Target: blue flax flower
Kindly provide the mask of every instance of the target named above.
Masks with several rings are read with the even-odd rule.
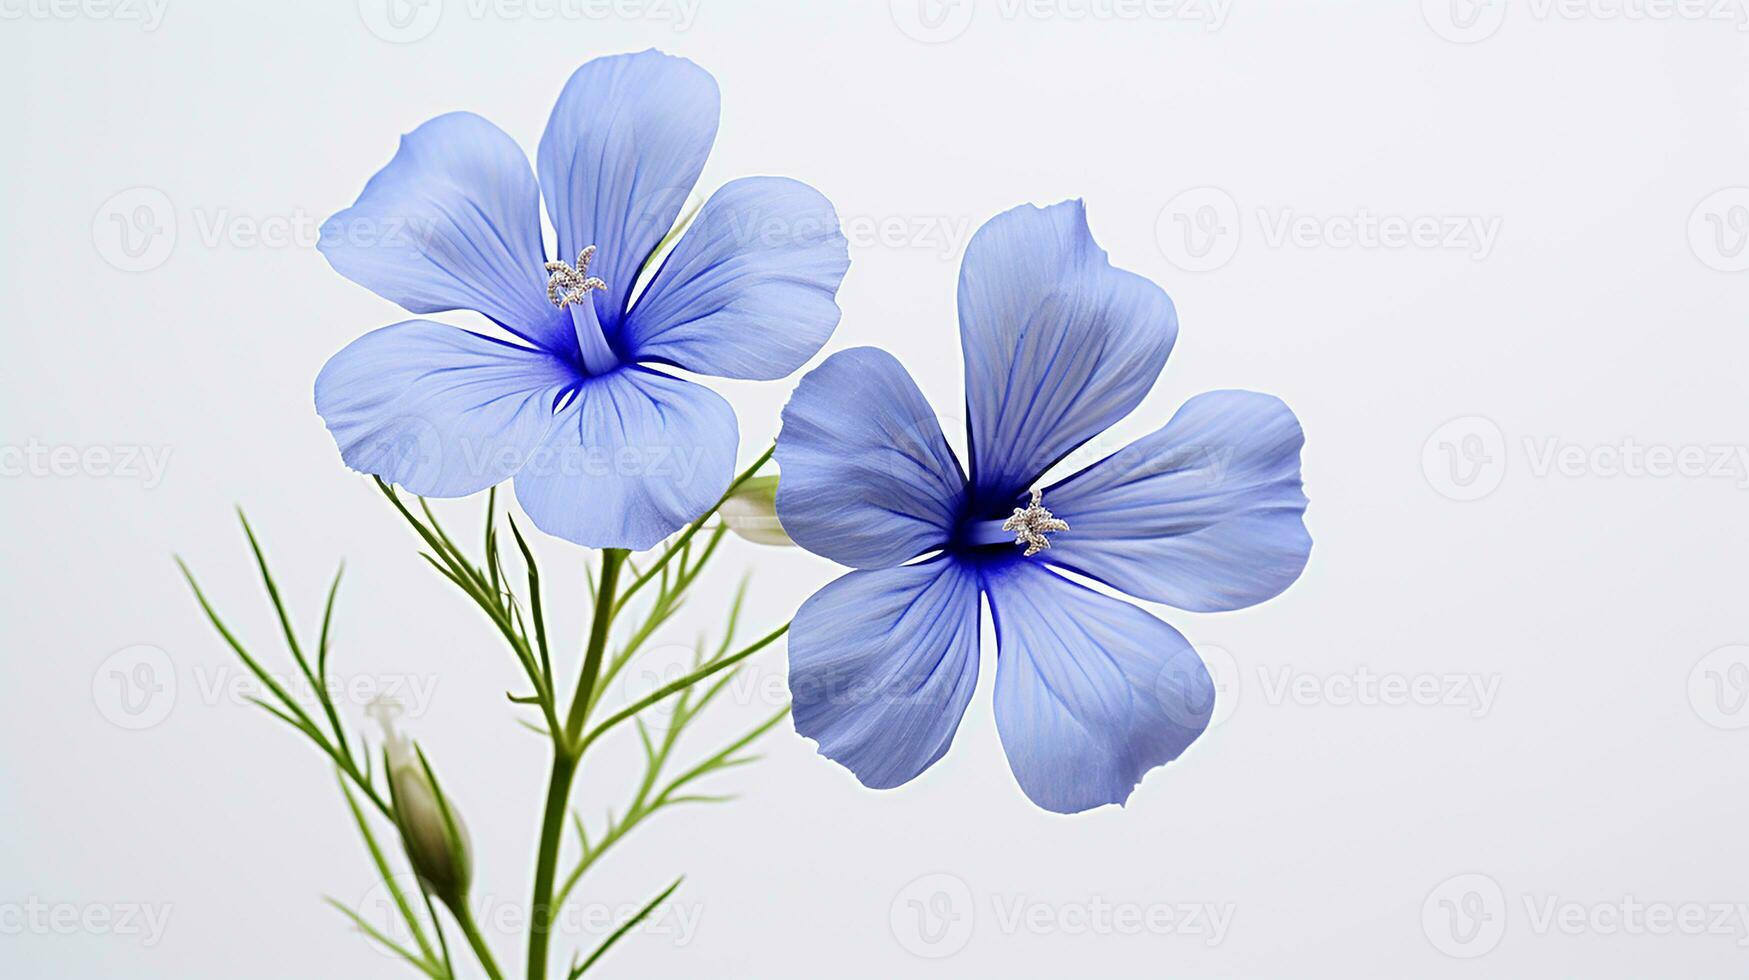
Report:
[[[731,480],[738,435],[734,412],[718,394],[665,368],[727,378],[770,380],[795,371],[825,343],[840,318],[835,293],[848,265],[847,246],[830,203],[809,186],[781,177],[744,177],[717,189],[654,269],[639,274],[664,246],[715,142],[720,97],[714,78],[690,61],[648,51],[593,60],[571,75],[551,114],[533,170],[516,142],[482,116],[459,112],[436,117],[405,136],[394,158],[370,180],[355,204],[323,224],[320,248],[338,272],[416,314],[462,309],[480,312],[506,334],[500,338],[416,318],[371,332],[333,356],[316,379],[316,405],[349,465],[426,496],[462,497],[514,477],[516,497],[537,527],[585,546],[647,549],[712,505]],[[543,246],[542,197],[556,238],[556,255]]]
[[[1023,791],[1042,808],[1065,813],[1125,801],[1144,773],[1177,757],[1206,727],[1215,700],[1212,682],[1198,655],[1179,632],[1138,607],[1062,575],[1068,571],[1137,597],[1195,611],[1233,610],[1269,599],[1297,579],[1310,553],[1299,467],[1301,426],[1280,399],[1248,391],[1215,391],[1193,398],[1160,430],[1048,487],[1034,486],[1048,468],[1134,410],[1159,375],[1177,335],[1175,307],[1154,283],[1111,266],[1089,231],[1078,200],[1043,209],[1024,206],[995,217],[972,238],[962,263],[958,295],[971,466],[967,477],[927,403],[904,368],[889,353],[866,346],[837,353],[803,379],[786,408],[776,454],[782,475],[776,506],[784,528],[802,547],[855,569],[817,592],[798,611],[789,637],[790,679],[796,728],[870,787],[887,789],[912,779],[946,753],[975,685],[979,662],[980,594],[987,598],[998,643],[993,713],[1012,771]]]

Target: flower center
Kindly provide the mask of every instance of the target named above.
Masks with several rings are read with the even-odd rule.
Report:
[[[1031,492],[1029,505],[1024,508],[1014,508],[1012,515],[1001,526],[1001,530],[1015,533],[1015,544],[1025,546],[1024,555],[1028,557],[1050,547],[1048,534],[1069,530],[1069,523],[1054,517],[1053,513],[1042,506],[1042,492],[1034,488]]]
[[[605,290],[608,286],[602,279],[588,275],[589,265],[597,249],[596,245],[589,245],[580,252],[575,267],[562,261],[549,261],[543,266],[549,274],[546,293],[554,306],[562,310],[571,304],[581,302],[591,290]]]

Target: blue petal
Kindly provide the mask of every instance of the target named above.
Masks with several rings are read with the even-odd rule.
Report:
[[[780,522],[793,539],[805,549],[852,567],[877,568],[897,565],[947,543],[962,506],[965,484],[959,464],[943,437],[937,418],[903,366],[886,351],[864,346],[838,352],[803,378],[784,410],[776,451],[781,477],[776,502]]]
[[[572,401],[561,410],[547,439],[531,456],[515,477],[516,497],[533,522],[544,531],[588,547],[646,550],[705,512],[716,502],[731,481],[738,441],[736,418],[728,403],[709,388],[643,368],[631,367],[583,380]]]
[[[465,496],[503,481],[518,469],[529,452],[542,442],[553,419],[554,402],[575,379],[575,373],[552,354],[522,348],[435,322],[411,320],[369,332],[333,356],[318,375],[315,387],[316,407],[337,442],[346,465],[427,497]]]
[[[790,685],[796,731],[818,742],[820,753],[849,768],[865,786],[881,789],[897,786],[915,777],[947,752],[977,681],[979,594],[975,575],[948,557],[915,565],[851,572],[816,592],[797,612],[789,635]]]
[[[810,186],[784,177],[751,177],[730,182],[710,197],[630,312],[623,333],[626,349],[638,359],[667,362],[701,374],[743,379],[771,380],[787,376],[809,359],[827,342],[841,315],[834,296],[849,264],[847,245],[830,202]]]
[[[1088,231],[1083,203],[1072,201],[1044,209],[1024,205],[993,218],[975,234],[963,260],[958,295],[972,459],[972,479],[982,509],[1005,507],[1055,462],[1130,412],[1154,383],[1176,338],[1177,322],[1172,302],[1158,286],[1136,275],[1113,268]]]
[[[1298,421],[1285,404],[1273,396],[1243,391],[1215,391],[1192,398],[1164,427],[1046,491],[1044,504],[1071,527],[1055,535],[1042,558],[1096,578],[1132,595],[1198,612],[1238,609],[1278,595],[1301,574],[1312,546],[1303,518],[1308,501],[1301,488],[1299,453],[1304,440]]]
[[[1038,805],[1054,812],[1071,813],[1126,800],[1145,773],[1178,757],[1206,728],[1214,703],[1213,683],[1196,652],[1176,630],[1135,606],[1071,582],[1033,561],[1022,559],[986,570],[984,578],[999,646],[994,708],[998,730],[1012,770],[1023,791]]]
[[[318,246],[337,272],[417,314],[466,309],[477,310],[532,343],[557,352],[575,348],[570,322],[547,301],[538,189],[525,155],[512,139],[486,119],[460,111],[434,118],[403,137],[395,157],[367,183],[357,202],[324,222]]]
[[[606,281],[607,288],[593,294],[601,325],[609,341],[614,341],[637,275],[654,248],[672,228],[705,163],[717,131],[721,99],[714,78],[691,61],[653,51],[599,58],[582,65],[569,79],[553,109],[536,157],[540,183],[557,237],[559,257],[571,263],[585,246],[599,246],[589,273]]]

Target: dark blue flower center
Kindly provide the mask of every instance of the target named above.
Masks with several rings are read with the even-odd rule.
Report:
[[[963,557],[979,561],[1007,561],[1017,556],[1030,557],[1049,548],[1051,535],[1069,530],[1069,525],[1056,517],[1043,506],[1041,491],[1031,490],[1026,506],[1015,506],[1006,513],[995,507],[980,507],[969,500],[947,549]]]

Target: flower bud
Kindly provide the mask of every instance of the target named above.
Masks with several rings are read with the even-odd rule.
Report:
[[[381,698],[370,709],[384,729],[386,767],[394,819],[410,864],[427,889],[453,910],[464,904],[472,876],[471,843],[464,822],[433,780],[420,752],[393,727],[401,706]]]
[[[737,535],[754,543],[778,546],[791,546],[795,544],[784,530],[776,514],[775,497],[779,481],[779,476],[765,476],[750,479],[741,484],[721,505],[720,512],[723,521]]]

